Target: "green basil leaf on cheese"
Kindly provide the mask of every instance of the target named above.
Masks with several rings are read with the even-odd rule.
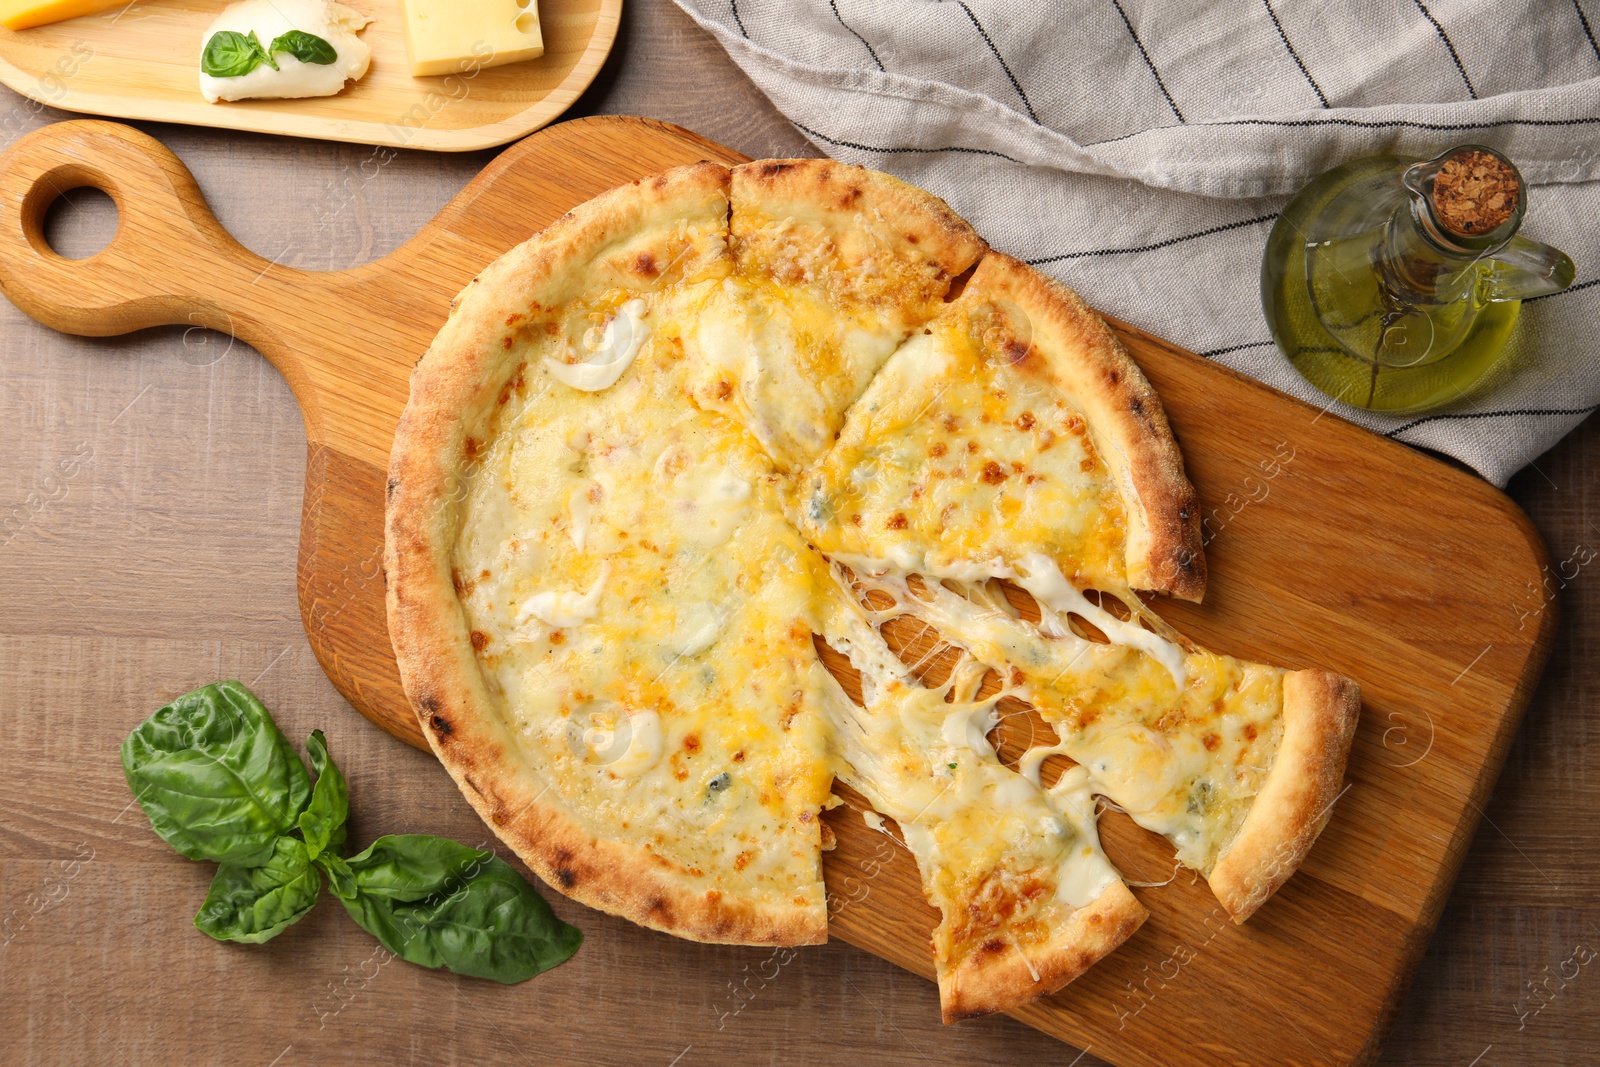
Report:
[[[317,778],[308,807],[298,816],[298,825],[312,860],[316,859],[325,851],[336,853],[342,848],[347,835],[348,797],[346,782],[329,755],[323,733],[318,729],[308,737],[307,748]]]
[[[219,31],[210,38],[202,54],[201,67],[203,72],[211,77],[228,78],[245,76],[264,63],[277,70],[278,66],[267,50],[262,47],[255,32],[251,31],[248,35],[232,31]]]
[[[352,918],[394,953],[415,964],[509,984],[524,981],[569,959],[582,943],[582,933],[556,918],[548,905],[532,886],[493,852],[475,850],[450,840],[422,835],[400,835],[381,838],[366,851],[349,860],[357,893],[341,900]]]
[[[205,901],[195,918],[195,926],[215,939],[251,943],[267,942],[308,913],[317,902],[322,882],[303,842],[291,837],[279,837],[271,859],[262,866],[244,868],[224,863],[218,870]]]
[[[303,63],[319,65],[330,65],[336,62],[338,57],[337,52],[333,45],[324,38],[298,30],[291,30],[273,40],[268,50],[270,54],[287,53]]]
[[[160,709],[131,733],[122,745],[121,756],[128,783],[158,836],[187,858],[248,867],[262,866],[273,858],[278,838],[294,829],[310,799],[311,785],[302,761],[259,701],[241,683],[225,682],[201,688]]]

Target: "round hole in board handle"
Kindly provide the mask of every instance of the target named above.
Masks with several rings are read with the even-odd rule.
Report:
[[[112,243],[120,227],[120,213],[113,198],[104,191],[93,186],[82,186],[59,192],[44,209],[40,221],[40,232],[49,250],[61,258],[78,261],[94,257]]]

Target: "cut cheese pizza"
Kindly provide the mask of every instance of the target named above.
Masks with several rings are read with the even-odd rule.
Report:
[[[1127,939],[1147,915],[1098,843],[1096,794],[1171,840],[1179,861],[1202,873],[1232,915],[1242,922],[1297,869],[1337,798],[1359,704],[1355,685],[1333,673],[1256,665],[1200,649],[1160,621],[1135,590],[1200,600],[1206,587],[1196,500],[1158,398],[1107,327],[1074,294],[988,246],[939,200],[891,177],[827,161],[766,161],[731,169],[706,162],[642,180],[584,204],[488,268],[464,293],[416,372],[390,465],[386,552],[390,629],[407,693],[435,752],[485,821],[548,883],[577,900],[658,930],[708,942],[787,945],[825,941],[828,919],[820,866],[833,781],[845,782],[896,823],[941,918],[932,944],[945,1020],[1009,1009],[1061,988]],[[1005,695],[1033,704],[1058,736],[1008,764],[989,740]],[[893,653],[883,627],[904,615],[931,626],[960,657],[938,680]],[[849,659],[849,686],[823,663],[826,645]],[[1050,753],[1074,762],[1054,778],[1040,774]]]

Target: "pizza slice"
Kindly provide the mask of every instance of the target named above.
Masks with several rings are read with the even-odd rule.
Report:
[[[914,333],[886,364],[851,411],[837,441],[790,503],[796,523],[828,555],[884,560],[905,571],[976,576],[992,563],[1037,553],[1050,556],[1079,587],[1133,586],[1198,601],[1206,588],[1198,503],[1158,397],[1106,325],[1071,291],[1008,256],[989,251],[956,299]]]
[[[889,176],[827,160],[768,160],[734,168],[731,183],[731,275],[700,304],[690,336],[693,400],[704,409],[720,411],[751,430],[781,470],[794,471],[830,447],[847,410],[888,357],[912,330],[936,314],[954,279],[976,262],[986,247],[969,226],[932,195]]]
[[[832,783],[821,721],[801,712],[814,664],[808,590],[802,580],[762,581],[764,575],[790,576],[806,548],[781,515],[767,459],[739,426],[685,405],[679,306],[726,275],[727,170],[709,164],[680,170],[592,201],[480,276],[415,375],[390,484],[388,573],[391,629],[407,687],[430,743],[477,810],[542,878],[577,900],[653,928],[704,941],[798,945],[827,939],[819,812]]]
[[[1105,796],[1145,828],[1168,838],[1182,864],[1201,873],[1235,921],[1244,922],[1294,872],[1325,823],[1341,790],[1343,771],[1359,708],[1359,695],[1351,682],[1327,670],[1288,671],[1195,649],[1140,606],[1127,619],[1066,586],[1037,558],[1011,576],[1031,593],[1038,618],[1030,622],[1000,589],[987,582],[927,581],[890,574],[860,573],[858,580],[886,617],[906,613],[935,628],[939,637],[1002,673],[1010,693],[1032,705],[1058,734],[1058,744],[1038,746],[1022,757],[1022,766],[1035,774],[1045,755],[1063,753],[1081,766],[1096,792]]]
[[[818,626],[827,642],[847,657],[860,676],[861,701],[854,702],[825,671],[838,776],[868,799],[876,811],[894,819],[917,861],[926,896],[942,915],[932,940],[944,1022],[1010,1009],[1061,988],[1125,941],[1148,917],[1101,850],[1087,775],[1076,769],[1063,774],[1047,791],[1038,780],[1003,765],[986,736],[996,723],[999,694],[979,700],[977,690],[987,667],[970,660],[957,665],[942,686],[923,687],[868,620],[841,580],[826,600]]]
[[[949,641],[1001,672],[1061,735],[1061,749],[1085,767],[1096,789],[1174,844],[1181,862],[1203,872],[1234,919],[1244,921],[1296,868],[1325,822],[1338,793],[1360,702],[1354,684],[1327,671],[1288,672],[1195,649],[1159,620],[1132,590],[1143,587],[1198,600],[1205,586],[1197,507],[1159,401],[1105,326],[1071,292],[1015,261],[990,252],[960,296],[895,354],[852,410],[836,445],[788,503],[809,540]],[[1034,624],[987,584],[1005,578],[1030,593]]]

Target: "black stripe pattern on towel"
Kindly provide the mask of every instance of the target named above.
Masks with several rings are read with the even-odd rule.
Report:
[[[1259,265],[1268,234],[1288,195],[1334,163],[1381,153],[1425,158],[1464,141],[1490,144],[1516,159],[1533,188],[1525,234],[1561,247],[1575,259],[1582,282],[1564,294],[1527,301],[1506,358],[1485,386],[1442,411],[1404,417],[1379,415],[1335,404],[1328,410],[1397,439],[1454,455],[1499,485],[1600,405],[1600,204],[1600,59],[1589,0],[1508,0],[1492,6],[1413,0],[1388,3],[1197,0],[1180,5],[1151,0],[677,0],[730,54],[805,136],[825,155],[895,173],[942,196],[995,246],[1074,286],[1102,310],[1322,407],[1329,403],[1291,368],[1270,341],[1259,303]]]

